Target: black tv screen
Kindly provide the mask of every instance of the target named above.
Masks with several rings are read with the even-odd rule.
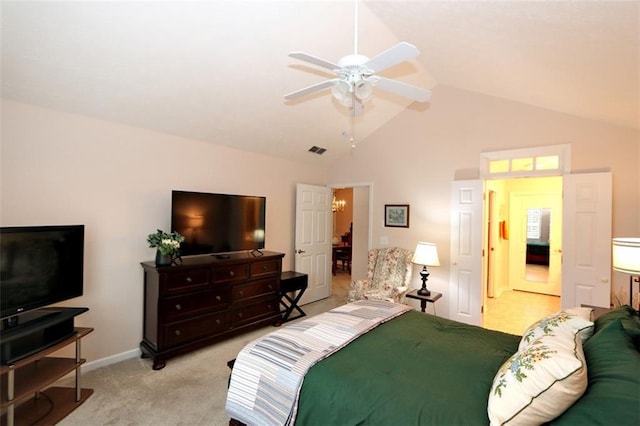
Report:
[[[266,197],[179,191],[172,191],[172,204],[171,229],[186,237],[180,248],[181,255],[192,255],[222,253],[250,250],[257,250],[265,248],[265,215]]]
[[[83,295],[84,233],[84,225],[62,226],[6,227],[0,228],[0,315],[2,319],[65,300]]]

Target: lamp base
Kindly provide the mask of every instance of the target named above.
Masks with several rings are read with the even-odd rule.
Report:
[[[420,289],[417,291],[417,295],[428,296],[432,293],[426,288],[426,283],[428,279],[429,273],[427,269],[426,265],[424,265],[422,270],[420,273],[422,281],[422,285]]]

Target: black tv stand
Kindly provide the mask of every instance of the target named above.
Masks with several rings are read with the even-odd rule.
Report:
[[[6,331],[23,327],[30,327],[37,323],[44,321],[58,315],[61,308],[41,308],[43,309],[38,309],[6,318],[2,322],[0,328],[0,332],[3,336]]]
[[[79,308],[54,307],[38,309],[6,319],[2,321],[0,332],[0,364],[5,365],[12,364],[19,360],[56,344],[74,334],[74,317],[88,311],[88,308]]]

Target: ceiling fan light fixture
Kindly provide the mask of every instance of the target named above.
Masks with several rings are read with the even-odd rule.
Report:
[[[345,79],[341,79],[334,84],[332,88],[332,92],[333,96],[337,99],[340,104],[347,107],[351,106],[352,100],[352,87],[350,83]]]

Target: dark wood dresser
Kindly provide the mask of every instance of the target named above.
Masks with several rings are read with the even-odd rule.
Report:
[[[204,256],[185,257],[181,265],[157,267],[154,262],[143,262],[144,276],[144,312],[143,339],[140,344],[142,356],[153,358],[153,370],[164,368],[167,359],[182,354],[255,328],[270,324],[275,325],[281,323],[280,302],[280,279],[284,254],[266,251],[259,255],[248,252],[230,253],[228,257]]]

